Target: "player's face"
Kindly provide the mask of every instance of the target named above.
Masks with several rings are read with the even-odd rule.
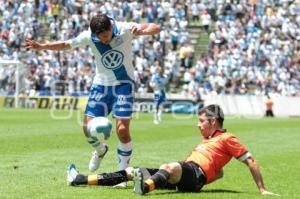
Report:
[[[101,40],[100,41],[105,44],[109,44],[111,42],[112,38],[112,30],[107,31],[103,32],[102,32],[98,34],[97,33],[97,37]]]
[[[205,138],[209,137],[213,132],[212,133],[213,129],[213,128],[212,124],[211,119],[209,119],[206,115],[206,113],[203,113],[199,115],[198,127],[201,132],[202,136]]]

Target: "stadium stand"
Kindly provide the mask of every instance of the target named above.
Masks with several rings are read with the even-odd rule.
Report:
[[[135,74],[138,93],[144,93],[151,92],[149,85],[151,74],[159,66],[163,67],[166,74],[171,77],[168,91],[185,94],[196,100],[207,94],[226,94],[259,95],[270,94],[288,96],[300,96],[299,90],[300,70],[300,14],[300,5],[299,0],[291,1],[266,1],[262,0],[240,1],[233,3],[221,0],[211,1],[190,0],[186,1],[171,0],[167,1],[102,1],[87,1],[59,0],[53,1],[37,0],[17,1],[5,0],[0,5],[0,25],[1,29],[0,46],[0,59],[17,59],[25,63],[26,72],[23,93],[30,96],[43,95],[68,95],[77,96],[86,95],[91,84],[94,70],[94,58],[89,48],[79,48],[72,52],[60,52],[46,51],[40,52],[28,51],[24,49],[25,38],[32,38],[39,41],[62,40],[74,37],[84,30],[88,28],[90,17],[99,12],[106,13],[120,21],[153,22],[162,24],[162,31],[158,37],[141,37],[133,41],[134,64],[136,68]],[[0,73],[0,94],[7,95],[14,93],[14,86],[13,69],[4,73]],[[196,43],[193,39],[193,29],[199,29],[196,36]]]
[[[195,68],[196,70],[195,78],[199,82],[203,82],[200,86],[201,93],[232,94],[268,95],[295,96],[299,95],[299,69],[300,59],[299,55],[300,51],[300,14],[300,5],[299,1],[269,1],[265,4],[261,3],[254,4],[246,1],[235,4],[226,3],[223,7],[219,9],[218,19],[216,23],[216,30],[209,35],[208,54],[202,56],[198,61]]]

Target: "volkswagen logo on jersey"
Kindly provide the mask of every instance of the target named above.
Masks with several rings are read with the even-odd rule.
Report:
[[[116,50],[111,50],[103,54],[101,59],[102,63],[105,68],[114,70],[115,69],[119,68],[123,63],[124,56],[123,53],[120,52]]]

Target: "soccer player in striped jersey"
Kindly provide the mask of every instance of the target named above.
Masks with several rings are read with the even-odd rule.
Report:
[[[132,52],[132,41],[134,37],[142,35],[153,35],[160,32],[160,26],[153,23],[146,23],[142,24],[122,22],[118,22],[104,14],[98,14],[91,19],[89,29],[79,34],[76,38],[65,41],[60,41],[42,44],[33,40],[26,40],[27,49],[46,50],[58,50],[73,49],[82,46],[90,46],[96,61],[96,72],[92,86],[89,92],[89,97],[83,121],[83,130],[88,142],[95,150],[89,164],[89,170],[93,172],[98,169],[101,161],[108,149],[107,145],[91,138],[88,133],[87,128],[87,124],[92,118],[102,116],[107,117],[111,111],[116,120],[116,129],[119,140],[119,143],[117,152],[119,160],[119,169],[123,170],[128,167],[132,152],[132,144],[129,129],[133,105],[134,83],[134,68],[132,64],[133,59]]]
[[[149,84],[152,88],[154,93],[154,103],[153,120],[154,124],[158,124],[162,121],[163,103],[165,103],[167,100],[165,91],[165,87],[168,82],[168,79],[165,74],[164,76],[164,71],[162,67],[159,66],[153,74],[151,78],[151,80]]]

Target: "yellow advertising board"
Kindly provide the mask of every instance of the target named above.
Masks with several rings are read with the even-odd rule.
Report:
[[[59,97],[20,97],[19,100],[19,107],[24,108],[29,108],[48,109],[71,110],[84,110],[87,102],[87,97],[75,97],[65,96],[61,96]],[[8,108],[12,108],[15,107],[15,98],[12,96],[8,97],[0,96],[0,107]]]

